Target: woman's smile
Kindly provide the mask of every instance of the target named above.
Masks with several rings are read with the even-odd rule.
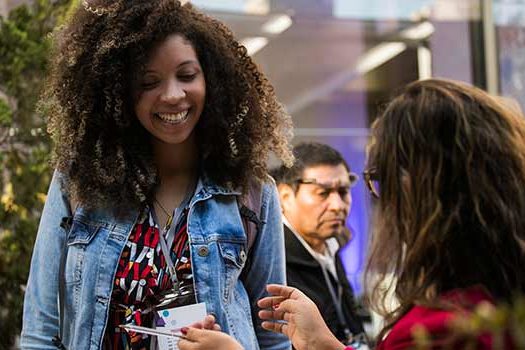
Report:
[[[183,123],[188,120],[189,116],[189,110],[185,110],[177,113],[154,113],[154,116],[159,119],[166,123],[173,124],[179,124]]]

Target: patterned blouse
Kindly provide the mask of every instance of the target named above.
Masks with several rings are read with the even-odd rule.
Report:
[[[150,213],[142,221],[136,224],[121,255],[115,278],[110,306],[110,312],[104,340],[104,349],[109,350],[125,349],[136,350],[150,350],[152,337],[141,333],[128,332],[118,327],[119,325],[128,324],[147,327],[153,327],[155,320],[153,306],[158,305],[163,295],[172,291],[172,283],[161,247],[159,237],[161,233],[155,223],[151,210],[146,211]],[[179,298],[165,307],[173,307],[195,303],[195,294],[193,290],[193,279],[187,230],[187,221],[188,209],[186,208],[183,212],[175,228],[175,234],[171,248],[171,258],[176,268],[177,278],[181,284],[181,289],[193,291],[183,298]]]

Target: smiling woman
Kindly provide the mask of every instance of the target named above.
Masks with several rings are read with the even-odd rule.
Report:
[[[281,335],[268,333],[252,321],[258,299],[264,294],[266,283],[283,283],[285,279],[283,234],[275,185],[267,176],[266,160],[271,150],[289,164],[292,158],[288,144],[292,123],[276,99],[272,87],[228,29],[221,23],[201,13],[190,5],[171,0],[125,1],[84,0],[64,28],[55,33],[55,49],[49,83],[40,104],[49,121],[49,130],[55,142],[54,156],[56,169],[49,191],[36,240],[25,298],[21,346],[25,349],[50,349],[65,345],[68,349],[147,349],[164,348],[163,339],[137,333],[142,327],[175,329],[212,312],[221,327],[247,348],[286,349],[290,343]],[[248,217],[258,223],[256,234],[249,235]],[[243,204],[254,198],[259,199],[250,209]]]
[[[190,42],[180,35],[172,34],[156,47],[146,65],[144,75],[139,77],[134,87],[134,93],[135,99],[134,104],[135,114],[142,125],[153,137],[153,145],[157,147],[165,147],[169,145],[177,145],[194,142],[194,135],[193,131],[199,120],[204,107],[206,88],[205,78],[196,53]]]

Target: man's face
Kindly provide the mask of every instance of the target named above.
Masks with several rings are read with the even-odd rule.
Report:
[[[331,237],[342,234],[345,225],[345,221],[351,208],[352,200],[350,190],[350,175],[342,163],[336,166],[328,165],[322,165],[306,168],[295,192],[289,185],[279,185],[279,191],[284,215],[292,226],[306,241],[312,245],[313,241],[323,241]]]

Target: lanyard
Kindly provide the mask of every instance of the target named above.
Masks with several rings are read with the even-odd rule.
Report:
[[[337,294],[332,284],[326,268],[324,264],[320,263],[321,268],[334,305],[336,312],[337,317],[343,329],[347,340],[352,340],[352,334],[348,327],[344,317],[341,305],[342,288],[336,280],[336,283],[338,288],[338,292]]]
[[[168,272],[173,285],[173,289],[177,292],[179,291],[179,283],[176,272],[176,268],[171,256],[170,249],[167,247],[172,245],[175,238],[175,232],[176,228],[179,224],[185,208],[188,206],[194,192],[195,191],[188,191],[185,197],[178,207],[174,209],[172,219],[168,219],[168,221],[160,233],[159,238],[161,249],[166,261],[168,268]],[[160,228],[160,223],[158,219],[153,204],[151,207],[151,212],[154,220]]]
[[[174,236],[175,226],[179,226],[172,223],[169,227],[169,229],[167,225],[159,235],[159,239],[161,247],[162,252],[165,258],[166,263],[168,267],[168,272],[173,285],[174,290],[178,291],[179,287],[179,283],[176,272],[175,266],[171,258],[170,250],[168,248],[166,240],[164,236],[167,236],[171,241],[170,236]],[[154,217],[155,218],[156,214]]]

